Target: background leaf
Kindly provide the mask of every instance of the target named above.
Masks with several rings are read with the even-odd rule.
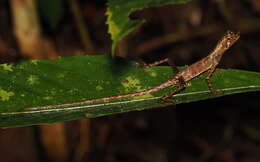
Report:
[[[109,101],[109,102],[78,106],[44,110],[45,109],[38,109],[23,111],[23,108],[42,105],[48,105],[73,102],[94,98],[130,93],[148,89],[165,81],[173,75],[170,67],[154,67],[144,70],[140,69],[135,62],[127,62],[123,60],[116,61],[105,55],[98,56],[87,56],[67,57],[54,60],[30,61],[17,64],[0,64],[0,127],[12,127],[54,122],[78,119],[84,117],[95,117],[137,110],[141,110],[170,105],[173,103],[164,103],[159,101],[160,96],[173,88],[168,88],[150,95],[143,96],[121,100]],[[204,81],[205,75],[198,77],[191,81],[192,86],[175,95],[176,103],[184,103],[238,93],[260,90],[260,73],[237,70],[217,70],[213,77],[214,86],[220,89],[224,90],[224,94],[218,95],[210,94]]]
[[[141,9],[155,6],[159,6],[168,4],[181,3],[189,2],[191,0],[138,0],[133,0],[129,1],[121,0],[109,0],[108,2],[107,17],[108,15],[107,22],[109,29],[109,31],[107,31],[111,34],[112,44],[112,55],[113,53],[114,55],[116,46],[120,40],[121,40],[132,31],[143,23],[145,21],[134,21],[129,19],[129,14],[138,9]]]

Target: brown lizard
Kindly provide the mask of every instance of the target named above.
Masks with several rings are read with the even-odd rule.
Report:
[[[30,107],[25,108],[25,110],[36,109],[42,108],[43,109],[57,108],[61,107],[74,106],[97,102],[102,101],[108,101],[110,100],[126,98],[140,96],[153,93],[168,87],[173,86],[179,86],[175,89],[166,94],[162,98],[164,101],[172,97],[172,95],[178,92],[183,89],[189,84],[186,83],[201,74],[207,71],[208,75],[206,79],[209,90],[213,93],[218,93],[222,91],[213,88],[211,78],[212,75],[220,61],[223,54],[227,50],[238,40],[240,36],[239,33],[235,33],[230,31],[228,31],[219,42],[218,42],[216,46],[210,54],[204,58],[196,62],[185,69],[180,71],[175,75],[163,83],[159,85],[143,91],[132,93],[106,97],[86,100],[77,102],[61,104]],[[167,58],[163,60],[158,62],[154,64],[148,66],[153,66],[161,63],[169,61]]]

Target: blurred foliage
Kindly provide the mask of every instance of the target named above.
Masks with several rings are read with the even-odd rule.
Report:
[[[63,19],[64,13],[65,0],[39,0],[38,3],[40,14],[41,16],[42,14],[43,19],[53,32],[58,30],[58,26],[61,20]]]
[[[189,0],[161,0],[157,1],[153,0],[133,0],[129,1],[119,0],[109,0],[108,3],[107,13],[106,13],[108,17],[106,23],[107,23],[109,27],[109,31],[107,31],[111,34],[112,44],[112,55],[116,54],[115,53],[116,47],[119,42],[120,41],[131,32],[139,26],[144,23],[144,19],[143,21],[131,20],[129,19],[129,15],[134,11],[139,10],[145,8],[164,5],[168,4],[181,3],[185,3],[191,1]]]

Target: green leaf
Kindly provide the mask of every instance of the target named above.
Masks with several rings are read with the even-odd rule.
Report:
[[[30,110],[23,110],[28,107],[43,105],[49,105],[73,102],[121,94],[126,94],[144,90],[153,87],[162,83],[168,79],[173,75],[170,67],[162,66],[153,67],[145,70],[139,68],[135,62],[127,62],[123,60],[116,61],[104,54],[99,56],[88,56],[66,57],[55,60],[47,60],[22,62],[18,64],[0,64],[0,127],[13,127],[55,122],[78,119],[84,117],[96,117],[125,112],[148,109],[170,105],[173,104],[159,101],[161,96],[173,88],[167,88],[161,91],[148,95],[120,100],[115,100],[107,102],[91,103],[93,104],[57,108],[53,109],[45,109],[37,108]],[[190,102],[212,98],[238,93],[256,91],[260,91],[260,73],[238,70],[217,70],[214,74],[212,79],[215,87],[224,91],[224,94],[216,95],[210,93],[204,80],[206,74],[201,75],[191,81],[192,85],[180,93],[174,95],[177,104]]]
[[[108,27],[108,31],[111,35],[112,43],[112,53],[114,56],[116,46],[119,42],[121,40],[126,36],[132,31],[145,22],[143,21],[134,21],[129,19],[129,15],[133,12],[141,9],[151,7],[164,5],[168,4],[185,3],[190,1],[192,0],[132,0],[128,1],[124,0],[109,0],[108,2],[107,17],[108,15],[107,21]]]
[[[60,0],[39,0],[38,3],[38,7],[39,5],[40,12],[43,16],[44,22],[45,20],[50,27],[52,31],[56,31],[58,25],[62,18],[64,14],[64,2],[66,1]]]

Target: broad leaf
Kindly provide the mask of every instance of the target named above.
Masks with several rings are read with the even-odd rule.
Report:
[[[121,40],[132,31],[145,22],[143,21],[134,21],[129,19],[129,15],[134,11],[139,10],[145,8],[164,5],[168,4],[183,3],[191,1],[189,0],[132,0],[128,1],[124,0],[109,0],[108,2],[107,17],[108,15],[107,22],[109,29],[109,33],[111,34],[112,42],[112,55],[113,53],[114,55],[116,46],[119,42]]]
[[[172,105],[172,103],[161,102],[160,98],[163,94],[172,89],[172,87],[152,94],[138,97],[94,103],[86,105],[81,105],[51,109],[45,109],[37,108],[30,110],[26,110],[23,108],[44,105],[49,105],[74,102],[78,101],[115,95],[132,93],[144,90],[153,87],[162,83],[168,79],[173,75],[170,67],[162,66],[154,67],[144,70],[139,68],[135,62],[127,62],[123,60],[116,61],[105,55],[98,56],[87,56],[67,57],[54,60],[29,61],[16,64],[0,64],[0,127],[13,127],[79,119],[83,117],[96,117],[119,113],[122,113],[130,111],[141,110]],[[212,78],[215,87],[223,90],[225,94],[216,95],[209,93],[208,89],[204,80],[206,75],[199,76],[191,81],[192,85],[180,93],[176,94],[174,97],[177,103],[184,103],[212,98],[238,93],[260,90],[260,73],[237,70],[217,70]]]

